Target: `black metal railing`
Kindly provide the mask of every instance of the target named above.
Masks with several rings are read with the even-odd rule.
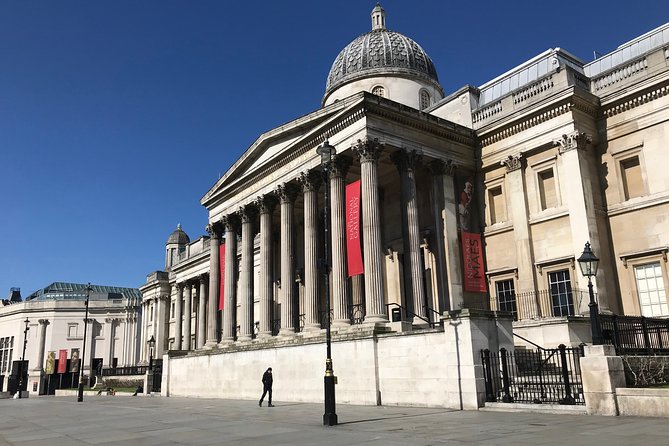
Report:
[[[513,314],[515,320],[535,319],[548,317],[571,316],[581,315],[580,311],[581,303],[589,300],[588,290],[572,290],[568,292],[561,293],[557,293],[550,290],[541,290],[519,293],[515,293],[500,298],[500,296],[491,296],[489,302],[480,302],[481,309],[488,309],[496,311],[505,311]]]
[[[642,316],[627,316],[600,314],[599,319],[604,343],[615,346],[617,355],[669,355],[669,319],[655,318],[649,318]]]
[[[351,325],[356,325],[363,324],[366,315],[365,308],[363,304],[354,304],[349,307],[349,317]]]
[[[405,307],[397,303],[389,303],[385,304],[388,313],[392,315],[392,309],[399,309],[401,317],[401,320],[406,320],[410,318],[415,318],[413,323],[417,323],[416,319],[422,320],[432,328],[440,325],[442,321],[434,322],[430,321],[428,318],[422,317],[409,310]]]
[[[149,366],[129,366],[127,367],[105,368],[102,369],[102,376],[120,376],[139,375],[143,375],[149,370]]]
[[[492,352],[487,349],[481,351],[486,391],[486,401],[491,402],[578,405],[585,405],[582,387],[582,383],[580,371],[580,359],[583,355],[583,350],[579,348],[568,348],[563,343],[556,349],[548,349],[540,348],[533,350],[517,349],[511,353],[503,348],[498,352]]]

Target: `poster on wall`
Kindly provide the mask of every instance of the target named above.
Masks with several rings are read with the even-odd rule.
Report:
[[[67,353],[68,353],[67,349],[61,349],[59,350],[58,363],[58,368],[57,373],[66,373],[67,369]]]
[[[463,260],[464,286],[464,290],[468,292],[486,292],[486,285],[483,258],[483,250],[480,234],[461,231],[461,237]]]
[[[48,374],[53,374],[55,371],[55,358],[56,352],[54,351],[49,351],[47,354],[46,364],[45,369],[45,373]]]
[[[218,309],[219,311],[224,309],[224,294],[225,272],[225,254],[226,250],[225,247],[225,243],[221,243],[219,247],[219,298]]]
[[[72,348],[71,351],[70,372],[75,373],[79,372],[79,348]]]
[[[348,276],[350,277],[363,274],[364,270],[361,247],[360,226],[360,194],[361,182],[358,180],[346,186],[345,198],[346,200],[346,230],[347,252],[347,260]]]

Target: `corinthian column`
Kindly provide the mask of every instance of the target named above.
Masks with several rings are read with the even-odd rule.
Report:
[[[372,141],[359,141],[353,148],[360,160],[361,166],[361,180],[363,215],[364,282],[365,286],[366,310],[365,323],[387,322],[388,318],[386,313],[383,286],[383,260],[379,202],[378,180],[377,176],[378,160],[382,147],[376,139]]]
[[[220,257],[221,223],[209,224],[206,229],[210,237],[210,262],[209,285],[206,333],[206,348],[213,348],[217,343],[217,316],[219,296],[220,281],[224,279],[220,277],[220,261],[226,261]]]
[[[423,279],[423,266],[420,243],[420,230],[416,192],[415,175],[415,168],[422,156],[414,150],[408,152],[400,151],[393,153],[392,158],[400,172],[401,180],[402,198],[401,203],[402,211],[405,215],[406,227],[402,229],[403,238],[405,239],[408,250],[409,264],[411,289],[413,298],[413,313],[419,318],[427,319],[425,289]],[[418,324],[426,324],[423,319]],[[409,318],[415,323],[414,317]]]
[[[294,203],[297,192],[295,186],[289,183],[285,183],[278,187],[276,192],[280,199],[281,225],[281,285],[280,292],[281,320],[280,335],[288,335],[295,332],[295,326],[294,322],[295,316],[293,284],[294,286],[294,267],[293,224],[294,226],[293,217]]]
[[[320,329],[320,324],[318,316],[318,268],[317,264],[318,254],[318,197],[317,192],[321,182],[320,175],[316,172],[310,171],[301,174],[300,181],[304,195],[304,244],[305,246],[304,263],[305,296],[304,301],[305,324],[304,329],[308,331]]]
[[[254,206],[248,205],[239,212],[242,224],[241,266],[240,281],[240,300],[241,304],[240,309],[240,317],[238,321],[240,328],[239,340],[251,340],[253,336],[254,326],[254,319],[253,308],[254,304],[253,287],[253,222],[257,212]]]
[[[192,311],[192,283],[188,282],[185,284],[184,302],[183,333],[183,341],[182,348],[185,350],[191,350],[191,333]]]
[[[350,325],[350,320],[347,309],[348,298],[347,293],[346,248],[345,188],[344,187],[346,175],[351,164],[351,159],[336,155],[329,169],[330,175],[331,219],[332,243],[332,275],[333,323],[334,327]]]
[[[259,292],[260,296],[259,309],[259,337],[268,337],[272,335],[273,294],[272,271],[272,214],[277,201],[275,195],[268,195],[258,198],[256,205],[259,210],[260,216],[260,288]]]
[[[46,332],[47,326],[51,323],[46,319],[39,319],[38,321],[40,326],[39,341],[39,348],[37,356],[37,361],[33,370],[40,371],[43,369]]]
[[[234,341],[236,330],[235,318],[236,304],[236,285],[235,281],[236,275],[237,237],[236,231],[238,226],[238,219],[234,215],[230,215],[224,220],[225,228],[225,266],[224,289],[223,328],[221,343],[228,343]]]
[[[196,348],[203,348],[205,344],[206,309],[207,299],[207,278],[204,274],[199,277],[198,309],[197,316],[197,327]]]
[[[184,287],[184,283],[176,283],[177,290],[177,294],[175,304],[174,342],[173,347],[174,350],[182,350],[182,304]],[[148,338],[148,332],[147,335]]]

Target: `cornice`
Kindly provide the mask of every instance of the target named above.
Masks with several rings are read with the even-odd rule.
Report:
[[[669,81],[665,81],[663,85],[656,85],[651,88],[637,92],[634,96],[608,104],[603,109],[603,116],[609,118],[621,113],[632,109],[665,96],[669,93]]]
[[[519,120],[500,128],[481,137],[481,143],[483,147],[495,143],[565,114],[577,110],[595,118],[598,114],[599,106],[586,99],[572,94],[571,96],[525,117]]]

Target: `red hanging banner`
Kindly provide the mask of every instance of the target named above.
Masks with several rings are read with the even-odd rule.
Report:
[[[219,270],[219,297],[218,310],[224,310],[224,294],[225,272],[225,243],[221,243],[219,247],[219,263],[220,267]]]
[[[58,366],[57,373],[65,373],[67,370],[67,356],[68,350],[66,349],[60,349],[59,351]]]
[[[364,269],[361,249],[360,228],[360,200],[361,182],[358,180],[346,186],[345,199],[346,197],[346,229],[347,251],[347,258],[348,276],[352,277],[363,273]]]
[[[461,231],[462,248],[464,272],[464,290],[468,292],[486,292],[486,287],[483,260],[483,254],[480,234]]]

